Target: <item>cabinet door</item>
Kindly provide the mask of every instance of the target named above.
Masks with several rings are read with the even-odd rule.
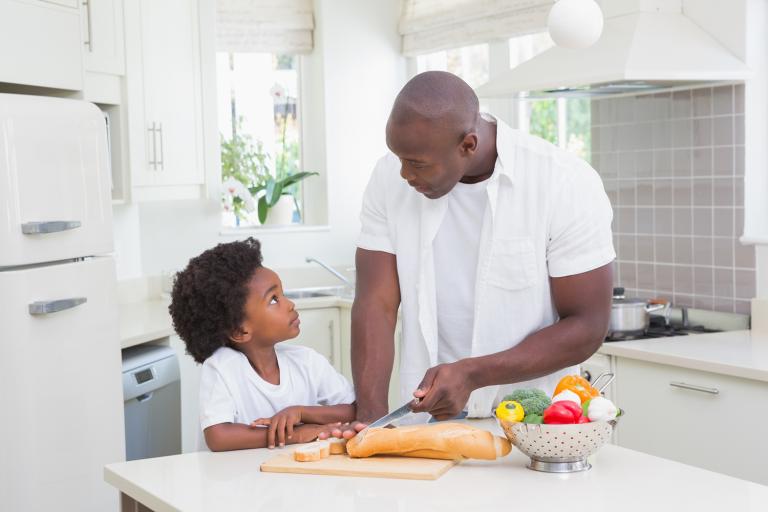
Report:
[[[0,0],[0,82],[72,90],[81,90],[83,86],[81,41],[80,32],[80,18],[76,4],[66,7],[52,3],[34,1]]]
[[[618,403],[626,412],[617,426],[619,445],[677,461],[768,485],[768,473],[765,469],[765,462],[768,458],[768,443],[764,441],[763,427],[768,421],[768,409],[765,405],[768,394],[768,383],[676,367],[621,358],[616,358],[616,387]]]
[[[147,163],[150,185],[175,185],[202,184],[200,110],[201,106],[198,44],[199,34],[196,3],[185,0],[141,0],[141,24],[145,127],[149,153]]]
[[[117,75],[125,74],[124,51],[123,6],[123,0],[82,0],[81,5],[81,10],[84,69],[88,71]]]
[[[340,320],[338,308],[325,308],[321,309],[309,309],[299,310],[301,323],[299,336],[287,343],[295,343],[312,348],[327,358],[336,369],[341,371],[340,342]]]
[[[179,363],[181,392],[181,431],[182,453],[187,453],[197,451],[203,447],[198,444],[203,440],[200,427],[199,404],[199,391],[201,367],[186,351],[185,343],[177,335],[171,335],[170,340],[170,346],[176,350]]]

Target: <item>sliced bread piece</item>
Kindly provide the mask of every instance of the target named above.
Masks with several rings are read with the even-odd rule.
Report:
[[[301,462],[306,462],[317,461],[327,457],[330,455],[330,443],[327,441],[317,441],[297,447],[294,451],[294,460]]]

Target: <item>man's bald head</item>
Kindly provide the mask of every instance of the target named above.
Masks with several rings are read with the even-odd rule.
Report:
[[[474,177],[485,172],[485,168],[495,159],[495,127],[492,131],[479,116],[479,102],[473,90],[461,78],[446,72],[432,71],[419,74],[408,82],[397,96],[386,127],[386,141],[389,148],[401,161],[401,176],[418,192],[431,199],[438,198],[446,194],[464,177]]]
[[[436,71],[429,71],[417,75],[408,82],[396,97],[389,121],[391,127],[400,126],[416,122],[426,122],[443,131],[443,129],[459,138],[475,128],[479,111],[478,98],[470,86],[460,78],[448,72]]]

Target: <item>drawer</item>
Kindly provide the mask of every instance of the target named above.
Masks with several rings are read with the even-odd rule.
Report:
[[[108,253],[113,251],[109,161],[104,117],[97,107],[84,101],[8,94],[0,94],[0,206],[0,248],[0,268]]]
[[[763,433],[768,422],[768,383],[682,368],[639,361],[621,357],[616,359],[618,405],[627,411],[617,428],[619,445],[677,461],[768,485],[768,473],[765,463],[768,458],[768,444]]]

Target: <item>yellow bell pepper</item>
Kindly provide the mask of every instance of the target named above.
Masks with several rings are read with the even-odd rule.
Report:
[[[504,401],[500,403],[495,412],[497,417],[502,420],[510,422],[518,422],[522,421],[525,415],[524,409],[519,402],[513,401]]]
[[[600,392],[595,388],[584,378],[578,375],[569,375],[562,378],[559,382],[556,388],[553,397],[565,390],[570,390],[578,395],[582,403],[586,402],[594,397],[600,396]]]

